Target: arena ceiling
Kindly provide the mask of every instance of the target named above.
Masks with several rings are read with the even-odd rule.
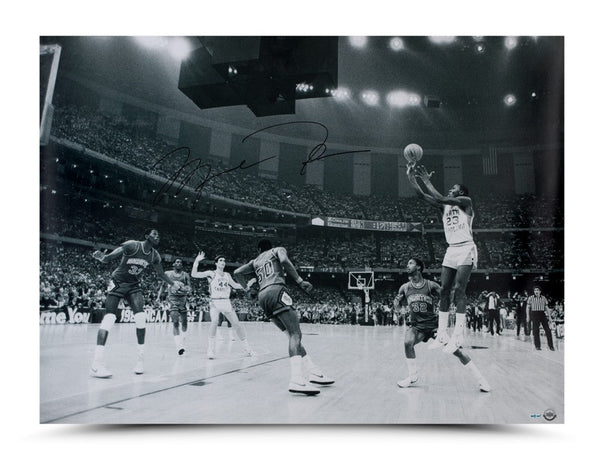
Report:
[[[328,127],[330,142],[400,149],[409,142],[418,142],[426,148],[468,148],[488,144],[531,145],[549,143],[562,143],[564,110],[564,39],[558,36],[519,37],[508,46],[505,37],[456,37],[443,44],[423,36],[401,37],[400,50],[390,48],[390,37],[368,37],[363,47],[356,47],[348,37],[340,37],[338,43],[338,93],[345,89],[350,95],[346,98],[331,97],[296,100],[295,114],[263,117],[256,117],[247,106],[233,106],[202,110],[178,89],[180,62],[169,55],[166,46],[155,48],[145,47],[132,37],[55,37],[41,37],[41,44],[59,43],[62,48],[59,75],[74,76],[149,102],[207,119],[255,130],[288,121],[316,121]],[[321,130],[304,126],[288,126],[271,130],[275,134],[305,138],[321,138]],[[386,99],[393,90],[418,95],[418,104],[403,107],[391,106]],[[368,105],[362,95],[367,90],[379,95],[378,104]],[[439,99],[439,107],[427,107],[425,97]],[[513,95],[513,103],[506,104],[507,95]]]

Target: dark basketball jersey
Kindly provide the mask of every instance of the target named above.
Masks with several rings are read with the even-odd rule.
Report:
[[[128,241],[121,245],[124,251],[120,264],[112,273],[112,277],[116,282],[129,283],[136,283],[140,281],[139,276],[148,266],[162,262],[158,252],[153,248],[146,252],[143,250],[142,241]]]
[[[284,271],[280,261],[277,256],[277,252],[278,248],[273,248],[262,253],[254,260],[252,262],[253,267],[256,274],[259,285],[259,289],[262,289],[268,286],[276,284],[285,284]]]
[[[166,275],[170,277],[174,281],[178,281],[182,282],[186,286],[190,286],[190,280],[189,276],[186,272],[182,271],[178,273],[174,270],[170,270],[165,272]],[[188,294],[185,291],[181,290],[174,291],[174,288],[168,284],[167,291],[170,296],[175,296],[184,297]]]
[[[411,281],[407,282],[401,287],[404,291],[407,304],[410,315],[412,325],[418,328],[437,328],[438,324],[438,317],[434,309],[434,302],[431,293],[431,281],[425,279],[422,287],[415,287]]]

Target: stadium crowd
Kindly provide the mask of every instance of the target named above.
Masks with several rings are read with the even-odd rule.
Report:
[[[252,176],[245,171],[236,170],[212,179],[204,185],[204,192],[255,205],[306,214],[376,220],[422,222],[428,227],[440,228],[440,216],[435,209],[422,202],[416,202],[412,199],[372,195],[367,198],[353,195],[331,193],[312,186],[299,187],[285,181]],[[94,111],[91,107],[69,105],[57,106],[53,121],[52,135],[83,146],[154,174],[168,177],[178,170],[186,160],[186,156],[180,152],[163,157],[173,151],[173,145],[155,137],[153,129],[147,125],[140,124],[139,120],[129,120],[123,115],[111,115]],[[506,195],[482,193],[473,198],[477,213],[475,228],[532,228],[564,226],[564,215],[559,203],[555,199],[541,198],[531,195]],[[229,168],[222,161],[210,159],[211,173],[219,173]],[[194,177],[201,177],[207,173],[199,169],[188,184],[194,186]]]
[[[179,257],[193,258],[200,249],[209,254],[225,253],[231,263],[243,263],[255,257],[254,243],[260,234],[250,235],[208,227],[198,228],[189,218],[170,215],[170,221],[162,227],[153,222],[138,220],[131,217],[131,209],[127,206],[105,208],[103,202],[89,201],[81,197],[72,196],[69,201],[69,208],[58,207],[44,211],[41,220],[41,232],[60,236],[113,245],[131,239],[140,239],[147,228],[158,227],[162,235],[161,252]],[[419,255],[431,269],[439,269],[447,246],[442,233],[390,233],[335,231],[317,229],[282,238],[274,234],[272,240],[282,242],[294,257],[296,265],[331,271],[341,271],[351,268],[403,268],[407,255]],[[520,232],[516,233],[475,233],[475,239],[479,249],[479,269],[508,269],[512,270],[529,269],[546,270],[561,269],[563,259],[562,242],[554,241],[548,232]],[[119,242],[113,242],[116,236]]]

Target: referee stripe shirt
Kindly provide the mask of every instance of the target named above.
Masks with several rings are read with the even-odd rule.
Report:
[[[546,308],[548,304],[546,297],[542,295],[540,296],[531,295],[528,299],[528,304],[531,308],[531,311],[545,311]]]

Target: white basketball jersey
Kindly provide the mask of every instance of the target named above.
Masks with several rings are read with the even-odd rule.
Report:
[[[472,225],[473,217],[466,214],[462,209],[457,206],[448,205],[444,205],[443,220],[444,229],[446,240],[449,245],[459,244],[469,242],[473,242]]]
[[[213,299],[230,299],[231,287],[230,283],[233,281],[229,273],[225,272],[220,276],[215,270],[211,275],[209,284],[210,296]]]

